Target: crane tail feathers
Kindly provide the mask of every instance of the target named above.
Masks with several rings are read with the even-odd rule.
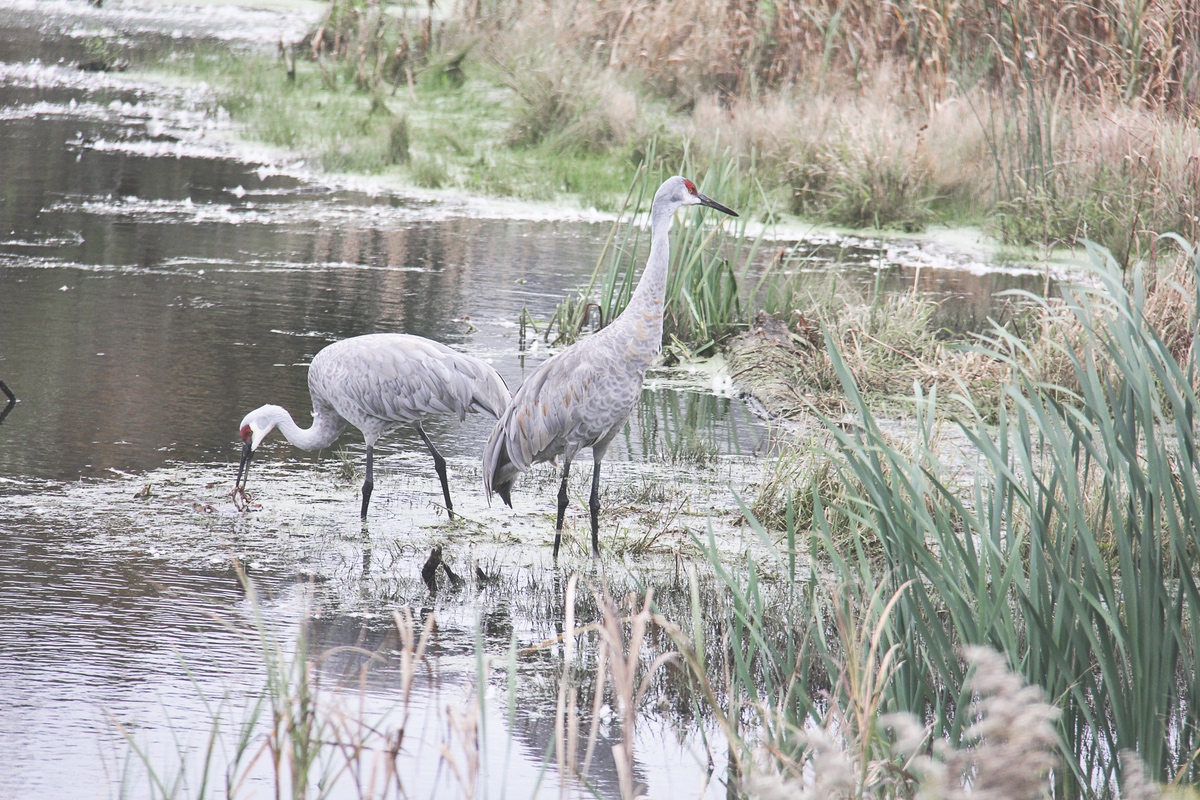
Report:
[[[499,495],[505,504],[512,508],[511,493],[516,477],[520,471],[513,463],[509,455],[507,438],[503,435],[503,421],[501,421],[493,431],[485,449],[483,463],[483,470],[485,493],[489,501],[493,492]]]

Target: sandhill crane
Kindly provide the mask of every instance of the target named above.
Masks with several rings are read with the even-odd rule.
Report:
[[[609,326],[552,356],[520,387],[506,411],[500,416],[488,440],[483,457],[483,478],[487,498],[495,491],[511,507],[511,490],[517,475],[536,463],[563,458],[553,556],[557,558],[568,497],[567,482],[572,461],[579,451],[591,446],[594,464],[589,505],[593,554],[598,556],[599,467],[608,446],[638,401],[646,370],[661,353],[664,302],[669,262],[669,229],[675,210],[686,205],[703,205],[737,217],[735,212],[698,192],[692,181],[677,175],[666,180],[656,192],[651,209],[651,246],[645,270],[625,310]]]
[[[308,369],[308,384],[313,406],[313,424],[302,430],[283,407],[268,404],[248,413],[241,422],[242,455],[234,490],[235,502],[245,499],[245,485],[252,453],[276,426],[292,445],[307,450],[329,447],[350,424],[361,430],[366,443],[366,472],[362,490],[361,515],[365,520],[373,487],[373,446],[382,435],[402,425],[412,424],[432,454],[450,518],[454,518],[444,460],[422,428],[421,420],[430,416],[454,413],[462,420],[468,411],[482,411],[497,419],[512,397],[500,375],[487,363],[420,336],[384,333],[353,337],[330,344],[315,355]]]

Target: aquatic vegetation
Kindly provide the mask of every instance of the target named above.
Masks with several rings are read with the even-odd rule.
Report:
[[[358,797],[403,797],[412,777],[397,768],[397,758],[410,723],[424,722],[413,690],[426,666],[426,654],[436,634],[433,613],[418,621],[407,608],[393,614],[396,651],[387,664],[398,671],[398,690],[393,704],[377,717],[364,711],[362,698],[335,682],[328,686],[321,660],[347,657],[359,664],[358,677],[362,679],[373,662],[383,662],[384,656],[357,647],[310,657],[307,637],[308,619],[299,624],[295,640],[282,639],[276,623],[267,618],[264,599],[239,566],[238,575],[246,591],[250,615],[245,630],[232,626],[231,634],[244,637],[261,659],[265,677],[261,690],[242,699],[226,697],[214,703],[197,684],[196,689],[211,717],[211,728],[205,740],[201,759],[180,741],[176,754],[178,763],[164,764],[139,744],[137,731],[115,721],[130,746],[132,759],[145,773],[127,766],[124,772],[124,791],[133,790],[133,780],[145,779],[150,798],[208,797],[215,791],[230,799],[257,795],[265,781],[278,796],[309,797],[314,787],[325,787],[318,795],[349,783],[358,786]],[[470,778],[458,765],[478,756],[478,744],[464,737],[477,710],[469,703],[442,709],[447,723],[440,757],[460,781]]]
[[[995,356],[991,333],[944,330],[937,325],[938,301],[915,292],[885,292],[879,287],[859,288],[835,276],[824,282],[778,279],[768,286],[762,303],[767,311],[754,319],[745,333],[728,344],[731,366],[739,381],[763,401],[773,414],[791,419],[806,420],[814,409],[832,416],[848,412],[852,407],[832,355],[834,346],[859,391],[877,414],[911,416],[916,384],[926,398],[937,388],[939,418],[957,415],[961,397],[969,397],[969,413],[994,422],[1006,398],[1005,379],[1012,373],[1009,358],[1019,361],[1036,382],[1072,392],[1078,390],[1074,354],[1083,348],[1088,333],[1069,303],[1060,297],[1008,291],[989,324],[1006,332],[1003,340],[1004,360]],[[1188,245],[1176,236],[1158,240],[1158,258],[1137,268],[1144,300],[1142,312],[1148,325],[1161,334],[1173,357],[1184,364],[1189,356],[1196,319],[1194,265],[1185,253]],[[793,272],[785,263],[778,272]]]
[[[1005,797],[1104,797],[1122,787],[1151,796],[1196,783],[1199,598],[1193,568],[1200,504],[1194,428],[1198,407],[1193,360],[1199,262],[1195,249],[1152,282],[1140,267],[1128,275],[1095,249],[1088,281],[1065,286],[1053,305],[1062,334],[1039,346],[998,325],[977,348],[1006,370],[993,422],[960,390],[956,430],[974,449],[970,460],[945,455],[936,410],[939,387],[913,392],[914,424],[904,431],[885,430],[832,335],[824,335],[825,351],[847,398],[846,415],[819,417],[823,434],[794,474],[812,478],[785,502],[779,534],[746,511],[750,545],[731,553],[711,534],[695,539],[703,559],[631,596],[631,577],[614,569],[588,593],[555,575],[521,597],[558,632],[522,654],[498,641],[475,647],[476,689],[437,726],[456,791],[469,797],[486,778],[484,687],[493,674],[505,685],[510,731],[521,691],[554,696],[553,750],[546,748],[546,774],[587,791],[605,740],[622,798],[636,795],[635,731],[669,710],[682,728],[704,730],[709,749],[729,751],[729,769],[714,776],[741,796],[771,798],[807,791],[816,796],[965,797],[989,787]],[[415,741],[393,723],[365,722],[298,682],[317,673],[308,668],[267,670],[272,677],[253,726],[238,728],[242,763],[260,751],[281,787],[351,775],[385,774],[402,786],[396,755]],[[401,658],[414,665],[417,636],[400,626]],[[155,770],[161,796],[183,796],[165,767]],[[1036,354],[1055,353],[1063,362],[1048,371]]]
[[[647,128],[638,117],[644,111],[636,94],[622,84],[610,73],[585,60],[549,47],[552,43],[538,34],[514,47],[511,34],[502,47],[489,47],[485,69],[514,94],[515,110],[506,135],[506,143],[519,149],[539,145],[561,153],[602,153],[626,145],[632,137],[643,134]]]
[[[926,385],[932,378],[948,379],[952,366],[946,362],[945,345],[930,324],[936,302],[913,294],[879,294],[874,298],[854,296],[853,290],[843,290],[812,303],[794,304],[786,322],[765,316],[757,319],[749,335],[732,346],[734,370],[751,386],[771,394],[771,407],[789,412],[807,412],[811,403],[832,413],[844,409],[847,403],[823,337],[828,335],[844,353],[864,391],[879,399],[908,394],[914,380]]]
[[[562,153],[547,145],[512,147],[505,144],[505,130],[513,111],[507,91],[481,79],[466,80],[460,87],[416,81],[410,91],[390,92],[386,85],[360,91],[335,72],[323,72],[316,62],[299,57],[288,67],[275,56],[203,49],[156,65],[154,69],[211,85],[214,96],[212,113],[228,112],[248,137],[294,151],[328,171],[388,175],[404,183],[432,189],[448,188],[545,202],[570,192],[595,208],[612,209],[628,183],[629,160],[624,154]]]
[[[405,163],[411,161],[410,142],[410,135],[407,121],[405,117],[401,116],[393,120],[389,129],[388,138],[388,155],[391,163]]]
[[[253,583],[242,574],[250,617],[230,630],[257,651],[265,669],[262,689],[242,699],[208,703],[213,724],[199,755],[180,740],[174,765],[153,760],[134,729],[122,727],[136,765],[125,768],[123,790],[132,793],[143,779],[152,797],[205,797],[212,786],[231,799],[273,790],[278,796],[405,797],[435,786],[438,796],[475,797],[480,785],[518,795],[557,783],[568,794],[636,798],[646,791],[638,783],[638,729],[664,715],[684,727],[718,723],[704,743],[711,761],[728,738],[729,764],[710,776],[714,786],[724,784],[732,797],[773,798],[798,789],[806,771],[813,768],[818,787],[867,789],[900,798],[917,785],[932,796],[960,797],[965,779],[1003,789],[1045,787],[1045,767],[1053,762],[1053,708],[1006,669],[1002,656],[980,649],[966,653],[976,670],[962,696],[978,693],[962,748],[943,743],[929,750],[929,731],[911,715],[884,712],[884,688],[897,663],[897,647],[883,653],[881,631],[896,600],[856,610],[831,594],[780,596],[763,583],[743,588],[777,603],[821,598],[821,615],[841,603],[837,625],[846,649],[831,696],[821,683],[793,683],[786,695],[759,694],[761,705],[748,701],[759,682],[754,669],[777,667],[770,659],[807,657],[806,650],[759,652],[737,637],[748,632],[742,625],[727,626],[723,586],[690,570],[685,580],[664,583],[661,591],[615,593],[576,574],[531,588],[537,612],[555,621],[556,635],[521,649],[513,632],[488,615],[481,617],[472,655],[455,659],[440,640],[438,612],[395,611],[390,634],[379,648],[344,647],[320,653],[308,640],[313,618],[299,619],[294,641],[285,638]],[[516,729],[531,722],[517,711],[532,704],[548,707],[544,760],[534,781],[513,778],[488,752],[497,745],[512,749]],[[443,702],[430,703],[429,690],[457,674],[442,674],[446,657],[465,663],[466,686]],[[814,726],[796,727],[776,713],[806,694],[814,699]],[[381,711],[371,699],[371,675],[388,670],[396,687]],[[763,609],[752,621],[786,631],[789,619]],[[480,572],[474,580],[477,592],[505,578]],[[747,644],[752,661],[738,659],[738,647]],[[498,723],[506,725],[507,735],[487,732]],[[808,615],[794,618],[803,628],[815,620]],[[757,643],[770,649],[774,634]]]
[[[813,550],[825,552],[836,575],[862,586],[887,585],[900,594],[886,636],[911,656],[897,668],[887,692],[900,709],[937,709],[934,730],[963,731],[960,707],[946,689],[962,683],[955,647],[985,643],[1003,651],[1029,681],[1044,688],[1063,711],[1058,729],[1068,770],[1055,775],[1056,793],[1066,796],[1116,784],[1118,750],[1135,749],[1157,778],[1193,781],[1196,723],[1194,716],[1197,594],[1191,568],[1200,502],[1195,476],[1194,423],[1197,402],[1190,356],[1182,365],[1147,319],[1144,285],[1137,273],[1128,287],[1114,261],[1093,250],[1092,284],[1064,288],[1063,301],[1083,334],[1069,354],[1074,389],[1046,383],[1026,359],[1022,342],[1002,328],[994,331],[989,355],[1011,368],[997,423],[989,426],[980,413],[965,415],[958,427],[979,454],[964,488],[958,465],[938,458],[932,396],[919,394],[911,455],[895,447],[884,434],[836,348],[830,350],[858,423],[849,429],[828,421],[848,491],[835,510],[856,521],[852,547],[834,547],[823,505],[815,513]],[[1186,257],[1192,271],[1200,269],[1193,250]],[[884,558],[865,556],[879,546]]]
[[[767,291],[764,304],[769,311],[756,316],[743,334],[728,344],[731,367],[739,382],[762,400],[773,414],[792,419],[806,419],[814,409],[833,416],[845,413],[852,407],[831,354],[835,348],[859,389],[877,411],[911,415],[913,385],[920,385],[927,394],[932,386],[942,386],[944,404],[961,388],[972,392],[979,408],[988,414],[1000,401],[1000,380],[1008,368],[974,349],[975,338],[969,333],[948,333],[937,326],[938,301],[914,291],[886,292],[878,286],[863,289],[836,278],[815,285],[778,278]],[[995,311],[998,319],[1013,317],[1013,312],[1002,306]],[[1025,330],[1032,331],[1037,327],[1030,323]]]
[[[958,681],[942,684],[948,704],[910,709],[896,690],[897,673],[917,656],[894,638],[894,615],[909,584],[847,585],[798,567],[795,530],[790,524],[787,547],[770,547],[765,562],[758,553],[737,564],[718,555],[710,538],[709,564],[728,589],[728,602],[716,610],[723,620],[719,642],[712,642],[695,574],[690,577],[693,616],[690,630],[661,614],[655,619],[676,646],[688,677],[687,694],[715,720],[730,746],[729,785],[739,797],[965,797],[987,789],[1005,797],[1044,797],[1052,788],[1052,771],[1062,763],[1060,740],[1056,726],[1060,712],[1040,687],[1027,685],[1002,655],[986,647],[964,647]]]
[[[397,610],[391,617],[391,632],[375,647],[340,647],[322,651],[314,642],[320,616],[309,610],[298,620],[278,620],[270,602],[239,569],[246,596],[246,617],[230,625],[229,634],[243,640],[263,663],[263,686],[243,696],[210,701],[197,682],[196,690],[211,715],[211,728],[198,744],[180,736],[169,758],[143,747],[141,731],[116,721],[130,748],[130,761],[123,773],[123,792],[160,798],[260,796],[264,790],[277,796],[392,798],[433,791],[440,797],[475,797],[482,784],[520,797],[535,794],[539,786],[559,784],[569,793],[638,797],[637,730],[664,687],[664,667],[676,658],[656,627],[655,609],[673,608],[688,597],[686,588],[638,594],[630,576],[615,576],[611,583],[582,583],[578,575],[517,584],[509,572],[471,575],[470,591],[482,594],[490,609],[479,618],[474,643],[462,650],[444,638],[455,612]],[[536,759],[519,774],[489,750],[511,751],[533,743],[547,746],[540,767]],[[545,640],[520,648],[509,613],[555,631]],[[378,673],[386,672],[389,689],[382,698],[372,686]],[[510,599],[530,604],[531,608],[509,608]]]
[[[984,114],[987,144],[996,156],[997,205],[989,226],[1005,240],[1017,242],[1069,243],[1087,239],[1104,244],[1122,265],[1154,255],[1158,234],[1172,230],[1194,240],[1200,231],[1200,163],[1194,157],[1200,130],[1192,119],[1157,116],[1123,108],[1091,109],[1085,100],[1049,99],[1025,108],[1012,108],[1017,101],[992,98]],[[1034,119],[1052,141],[1030,143],[1029,131],[1011,120]],[[1030,157],[1029,149],[1043,151]]]

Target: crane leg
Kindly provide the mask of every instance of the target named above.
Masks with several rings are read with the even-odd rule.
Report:
[[[593,557],[599,557],[598,534],[598,516],[600,507],[599,494],[599,487],[601,462],[598,457],[594,462],[591,491],[589,505],[592,538],[593,552]]]
[[[428,437],[420,423],[415,423],[415,427],[433,457],[436,471],[440,481],[449,518],[453,521],[454,517],[447,476],[446,465],[444,459]]]
[[[562,480],[558,496],[558,508],[555,541],[554,539],[553,557],[557,561],[565,513],[568,503],[568,491],[567,486],[570,467],[570,460],[565,460]]]
[[[362,491],[363,496],[361,514],[362,519],[366,518],[370,499],[373,489],[373,449],[372,445],[368,444],[366,450],[366,473]]]

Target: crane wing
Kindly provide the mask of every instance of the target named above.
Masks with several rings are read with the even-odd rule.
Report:
[[[609,438],[633,410],[639,397],[644,373],[614,355],[595,348],[571,348],[546,361],[521,387],[499,422],[512,464],[522,471],[534,463],[553,459],[560,455],[572,457],[580,450]]]
[[[509,393],[498,373],[484,362],[423,338],[401,334],[375,334],[343,340],[323,349],[314,360],[309,372],[310,390],[318,389],[343,417],[359,427],[363,424],[389,427],[418,421],[428,416],[455,414],[461,420],[470,411],[483,411],[497,417],[507,405]]]

